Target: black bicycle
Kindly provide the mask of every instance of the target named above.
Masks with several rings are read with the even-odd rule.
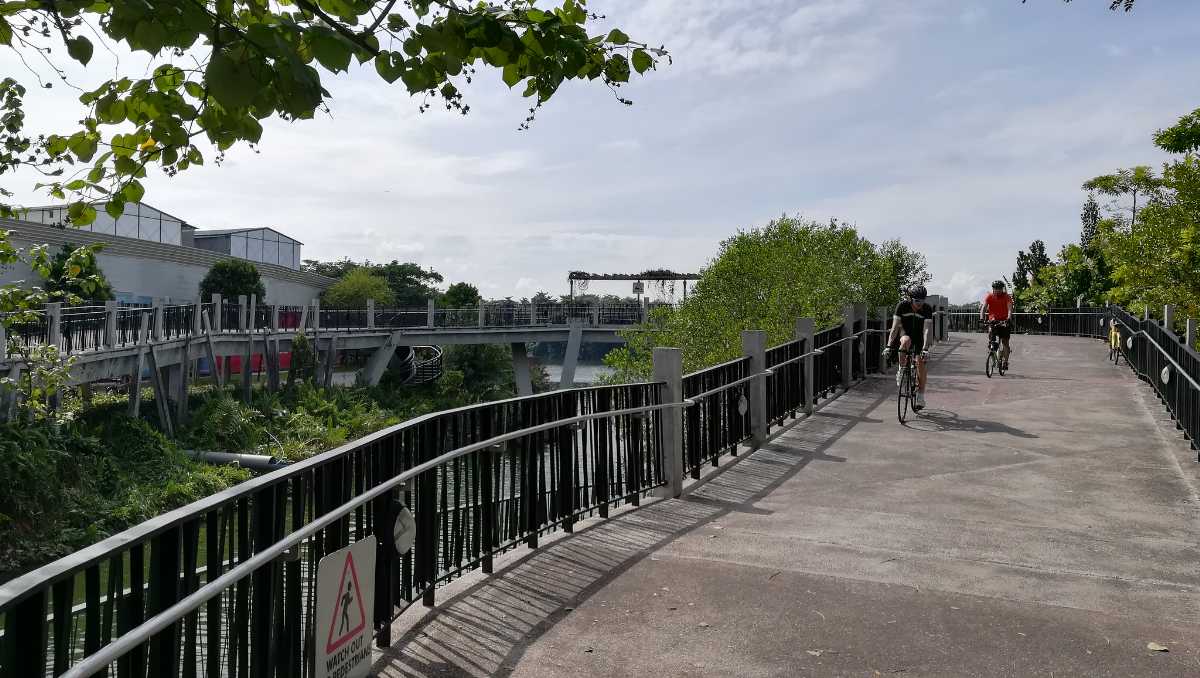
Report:
[[[1003,377],[1008,367],[1003,357],[1001,348],[1002,344],[1000,339],[995,333],[993,327],[993,331],[989,333],[988,352],[985,364],[985,374],[989,379],[994,372]]]
[[[914,416],[919,416],[920,409],[914,405],[918,390],[918,383],[916,371],[917,353],[910,349],[898,349],[896,354],[908,357],[900,369],[900,379],[897,404],[898,419],[901,424],[906,424],[910,410]]]

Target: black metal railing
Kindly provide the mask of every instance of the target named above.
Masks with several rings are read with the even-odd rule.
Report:
[[[117,308],[116,316],[116,346],[128,346],[136,344],[140,339],[142,317],[150,314],[151,310],[145,307],[135,306]]]
[[[320,329],[337,330],[364,329],[368,326],[366,309],[335,309],[320,308]]]
[[[84,306],[63,306],[60,312],[59,349],[67,353],[97,349],[104,345],[105,330],[107,319],[107,312],[105,306],[88,305]]]
[[[800,410],[804,410],[804,390],[805,362],[804,355],[807,342],[801,338],[766,350],[766,366],[771,372],[766,378],[767,417],[770,425],[779,425],[788,417],[795,418]]]
[[[186,305],[173,305],[164,307],[162,313],[162,327],[159,332],[164,339],[174,339],[189,336],[193,333],[195,317],[195,305],[190,304]]]
[[[726,453],[735,454],[739,444],[751,436],[751,431],[747,391],[749,380],[757,377],[750,375],[750,359],[744,357],[685,375],[682,382],[683,397],[695,403],[685,410],[683,418],[683,452],[684,464],[693,478],[699,478],[702,464],[718,465],[721,456]]]
[[[559,391],[432,414],[399,425],[209,497],[152,520],[7,583],[0,590],[0,676],[8,678],[58,675],[123,636],[142,642],[132,629],[259,553],[279,548],[288,536],[321,519],[331,523],[298,540],[288,557],[266,559],[264,564],[113,661],[108,676],[177,676],[309,676],[314,647],[313,604],[316,564],[325,554],[373,534],[379,538],[375,583],[377,644],[390,644],[390,622],[417,599],[433,605],[436,586],[476,567],[490,572],[493,556],[524,543],[534,547],[545,532],[572,529],[575,521],[625,503],[637,504],[646,491],[662,484],[659,389],[655,383]],[[391,546],[392,527],[401,501],[416,519],[416,546],[401,557]],[[429,470],[413,471],[407,485],[390,488],[343,515],[333,511],[426,462]],[[511,432],[514,439],[495,446],[486,442]]]
[[[376,309],[375,324],[377,328],[398,329],[427,327],[428,323],[428,309],[402,308],[395,309]]]
[[[223,300],[219,311],[221,315],[220,324],[222,331],[237,331],[241,329],[241,315],[242,309],[239,304],[227,300]]]
[[[1138,377],[1150,384],[1174,420],[1178,429],[1184,433],[1193,449],[1198,449],[1198,437],[1200,433],[1200,358],[1173,329],[1164,328],[1160,321],[1152,319],[1138,319],[1119,307],[1114,306],[1109,309],[1110,318],[1119,332],[1119,349],[1123,358]]]
[[[1105,310],[1101,308],[1084,308],[1080,309],[1052,309],[1044,313],[1028,312],[1015,312],[1011,319],[1013,332],[1023,334],[1093,337],[1104,337],[1108,333],[1104,322],[1106,317]],[[949,312],[947,316],[948,331],[957,332],[985,332],[984,323],[980,320],[978,312]]]
[[[844,325],[839,325],[814,333],[813,349],[822,349],[823,352],[814,358],[814,367],[813,390],[814,404],[833,395],[842,383],[843,355],[840,341],[844,335]]]

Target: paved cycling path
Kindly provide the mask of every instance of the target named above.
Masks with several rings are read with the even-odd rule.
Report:
[[[1108,365],[1102,343],[1075,338],[1017,337],[1011,375],[987,380],[982,373],[984,343],[979,335],[955,335],[938,349],[926,418],[905,429],[895,419],[894,381],[880,378],[850,393],[693,490],[685,500],[657,502],[553,542],[534,552],[518,552],[492,578],[469,577],[442,594],[436,616],[412,610],[398,625],[398,643],[376,666],[380,676],[872,676],[1200,676],[1200,472],[1151,393],[1125,369]],[[1151,642],[1170,647],[1167,653],[1147,650]]]

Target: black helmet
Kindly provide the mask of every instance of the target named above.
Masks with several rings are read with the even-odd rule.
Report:
[[[923,301],[928,296],[926,288],[922,285],[916,285],[908,290],[908,295],[911,301]]]
[[[1007,284],[1002,280],[997,280],[992,283],[992,288],[995,290],[1004,290]]]

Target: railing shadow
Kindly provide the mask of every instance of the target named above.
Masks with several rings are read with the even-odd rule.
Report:
[[[783,430],[763,447],[719,469],[691,487],[691,491],[680,500],[656,502],[597,523],[521,557],[497,573],[446,599],[433,611],[408,626],[402,618],[396,629],[398,639],[374,666],[376,676],[383,678],[426,676],[469,677],[510,675],[529,645],[574,611],[575,607],[666,544],[695,528],[735,512],[765,513],[753,505],[814,462],[843,462],[847,460],[825,452],[864,418],[860,416],[828,416],[820,413]],[[892,394],[869,380],[832,402],[840,414],[869,412]]]

